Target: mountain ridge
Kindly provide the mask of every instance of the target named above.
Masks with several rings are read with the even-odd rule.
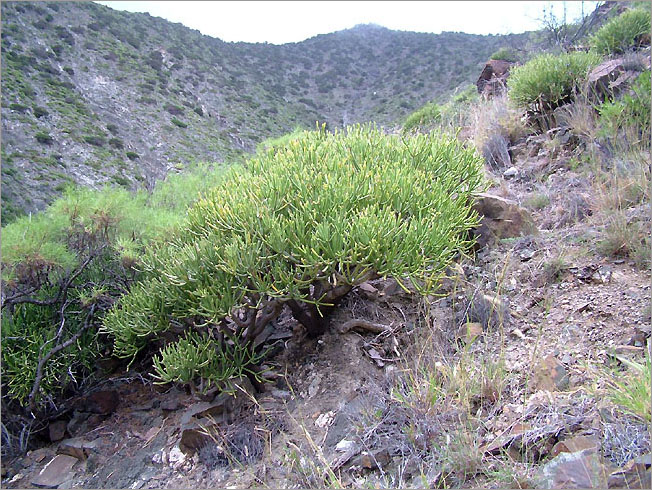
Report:
[[[311,128],[317,120],[333,127],[372,121],[384,127],[395,127],[408,114],[432,99],[444,99],[456,90],[474,82],[485,60],[502,46],[522,47],[531,40],[531,33],[500,36],[413,33],[363,25],[289,44],[230,43],[148,14],[116,11],[98,4],[69,2],[34,4],[27,2],[2,3],[2,29],[3,219],[42,209],[70,183],[98,187],[105,184],[150,188],[171,171],[178,171],[194,161],[232,162],[253,151],[259,141],[291,131],[297,126]]]

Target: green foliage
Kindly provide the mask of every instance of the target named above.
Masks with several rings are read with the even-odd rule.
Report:
[[[49,133],[43,132],[37,132],[35,135],[36,140],[40,143],[47,144],[53,143],[53,139]]]
[[[268,138],[263,141],[257,145],[257,152],[261,153],[271,149],[276,149],[285,146],[292,141],[293,141],[302,137],[306,130],[298,126],[293,129],[293,131],[280,136],[275,138]]]
[[[590,45],[593,50],[601,54],[614,54],[623,53],[629,49],[638,45],[646,35],[649,41],[651,25],[651,16],[648,3],[648,9],[638,9],[628,10],[611,20],[599,29],[590,39]]]
[[[303,324],[309,313],[320,316],[353,286],[376,274],[410,281],[424,293],[429,290],[452,257],[470,245],[466,231],[478,221],[470,206],[472,196],[482,182],[481,163],[476,154],[453,139],[424,134],[402,139],[369,127],[353,127],[333,135],[323,131],[307,132],[284,147],[258,154],[243,168],[228,171],[223,181],[194,206],[174,242],[146,258],[148,278],[134,287],[106,317],[103,328],[115,337],[114,353],[130,358],[173,324],[207,326],[210,332],[243,342],[247,347],[286,302]],[[222,322],[228,316],[236,323]]]
[[[519,61],[519,56],[515,49],[506,47],[502,47],[490,56],[490,59],[497,60],[502,60],[510,62],[515,62]]]
[[[524,107],[537,105],[539,110],[545,110],[553,108],[571,99],[573,93],[583,82],[591,69],[601,61],[601,57],[594,53],[575,52],[556,55],[544,54],[534,58],[525,64],[512,69],[509,80],[509,97],[517,106]]]
[[[10,110],[22,113],[25,113],[28,109],[29,107],[22,104],[16,103],[12,103],[8,106]]]
[[[83,137],[83,138],[85,142],[94,146],[103,147],[106,142],[106,140],[104,136],[100,135],[87,135]]]
[[[601,136],[616,138],[622,130],[631,134],[633,130],[649,142],[650,134],[650,96],[652,89],[650,69],[639,75],[631,87],[629,93],[624,94],[621,98],[606,102],[598,107],[600,116]]]
[[[171,120],[172,123],[178,127],[183,128],[187,128],[188,126],[188,124],[180,120],[175,117],[174,116]]]
[[[44,117],[49,115],[49,111],[46,109],[42,107],[37,106],[33,106],[33,111],[36,118]]]
[[[629,360],[621,357],[620,359],[628,368],[627,372],[623,374],[619,373],[605,376],[609,398],[616,404],[629,414],[639,418],[648,423],[652,422],[652,417],[650,401],[652,394],[652,363],[648,354],[646,355],[644,363]]]
[[[178,175],[159,183],[151,195],[144,192],[131,193],[119,188],[106,188],[100,191],[69,188],[64,195],[40,214],[20,218],[2,228],[3,319],[2,323],[3,345],[2,354],[3,380],[8,384],[4,395],[24,406],[35,383],[37,365],[50,348],[81,333],[73,344],[57,353],[44,364],[43,378],[36,397],[37,402],[45,397],[61,395],[71,380],[71,375],[84,377],[92,371],[92,362],[100,352],[95,328],[91,328],[104,311],[124,290],[124,286],[139,277],[137,268],[147,247],[156,247],[170,237],[184,217],[187,206],[199,197],[199,192],[218,182],[222,174],[220,170],[210,171],[204,165],[188,176]],[[59,298],[51,304],[22,303],[23,298],[31,298],[41,302]],[[72,287],[61,293],[69,279]],[[172,197],[175,192],[183,192],[176,200]],[[80,333],[85,322],[87,330]],[[79,286],[90,283],[97,286]]]
[[[139,154],[133,151],[127,151],[126,154],[127,158],[128,158],[133,161],[139,158]]]
[[[470,117],[471,107],[479,98],[477,90],[475,86],[469,84],[457,93],[456,93],[445,103],[440,105],[434,102],[430,102],[407,117],[402,130],[403,135],[416,131],[428,132],[426,131],[440,130],[454,134],[460,127],[467,125]]]
[[[441,115],[442,107],[438,104],[434,102],[430,102],[407,117],[402,129],[403,133],[407,133],[421,127],[428,126],[433,126],[441,120]]]
[[[160,356],[153,356],[153,365],[156,373],[155,377],[159,383],[178,383],[189,384],[194,387],[199,386],[200,391],[203,392],[230,379],[242,376],[248,373],[255,375],[249,366],[256,365],[264,356],[260,354],[253,354],[244,346],[234,343],[220,343],[205,334],[200,334],[191,331],[177,342],[166,346],[160,350]]]
[[[124,143],[122,139],[118,138],[112,138],[110,139],[109,140],[109,145],[117,149],[123,149],[124,147]]]

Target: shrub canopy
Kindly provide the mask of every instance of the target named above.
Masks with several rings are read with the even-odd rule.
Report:
[[[357,126],[332,134],[323,130],[307,132],[284,147],[263,153],[249,161],[245,171],[234,171],[190,210],[188,218],[172,245],[147,259],[149,278],[135,286],[105,318],[104,328],[115,337],[114,352],[128,358],[162,335],[200,329],[207,343],[212,338],[248,345],[286,304],[304,325],[334,305],[352,286],[377,275],[410,280],[424,292],[432,287],[449,261],[471,243],[466,232],[477,223],[477,217],[471,209],[472,195],[482,184],[481,158],[453,138],[422,135],[404,138],[386,135],[374,128]],[[179,359],[179,351],[173,354],[168,346],[164,356],[156,362],[160,378],[176,370],[164,364],[165,359]],[[186,340],[178,349],[186,351],[191,344]]]
[[[601,57],[595,53],[574,52],[557,55],[544,54],[534,58],[525,64],[512,69],[509,80],[509,97],[517,105],[521,107],[528,107],[536,104],[540,110],[553,108],[570,99],[574,90],[582,84],[591,69],[601,62]]]
[[[611,20],[599,29],[590,39],[590,46],[596,52],[602,54],[614,54],[623,53],[629,49],[634,47],[642,41],[644,36],[648,35],[648,43],[651,26],[651,16],[648,4],[646,9],[638,9],[628,10]]]
[[[46,400],[55,401],[70,384],[76,384],[93,371],[93,364],[105,346],[97,338],[97,324],[102,315],[139,275],[137,269],[145,249],[165,243],[185,217],[188,206],[197,199],[200,191],[219,182],[222,175],[221,169],[212,169],[205,165],[199,165],[187,173],[171,176],[157,184],[152,194],[144,192],[132,193],[120,188],[89,189],[85,188],[71,188],[44,211],[34,216],[23,217],[2,228],[2,355],[3,397],[24,407],[29,401],[31,410],[45,406]]]

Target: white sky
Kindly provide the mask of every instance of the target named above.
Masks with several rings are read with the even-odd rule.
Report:
[[[182,1],[100,1],[99,3],[115,9],[148,13],[198,30],[204,34],[227,41],[266,42],[277,44],[301,41],[313,36],[350,28],[358,24],[373,23],[396,30],[439,33],[443,31],[456,31],[474,34],[496,34],[517,33],[540,28],[544,8],[551,9],[560,18],[566,5],[568,22],[579,17],[583,2],[586,15],[594,9],[597,2],[589,1],[546,2],[536,1]]]

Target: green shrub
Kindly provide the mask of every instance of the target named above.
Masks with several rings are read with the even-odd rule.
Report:
[[[636,133],[649,143],[651,126],[650,121],[650,95],[652,91],[651,76],[650,71],[648,70],[639,75],[631,87],[630,92],[625,94],[619,99],[605,102],[598,107],[600,118],[600,132],[602,136],[616,138],[623,130],[629,134]]]
[[[594,53],[575,52],[558,55],[544,54],[534,58],[525,64],[512,69],[509,80],[509,97],[517,106],[526,107],[534,106],[535,110],[542,112],[552,109],[571,99],[573,93],[584,81],[589,71],[601,61],[601,57]]]
[[[175,117],[174,116],[171,120],[172,123],[178,127],[183,128],[187,128],[188,126],[188,124],[180,120]]]
[[[592,49],[601,54],[612,54],[623,53],[629,49],[638,45],[646,35],[649,42],[651,24],[651,17],[648,5],[648,9],[641,9],[627,10],[601,27],[590,39],[590,45]]]
[[[403,126],[402,131],[403,133],[407,133],[416,129],[428,126],[432,126],[441,120],[441,113],[442,107],[438,104],[434,102],[430,102],[425,105],[407,117]]]
[[[28,106],[22,104],[16,103],[11,103],[9,107],[11,111],[12,110],[20,113],[24,113],[28,110]]]
[[[374,276],[392,276],[402,283],[409,280],[422,293],[430,292],[449,261],[471,244],[467,231],[478,222],[471,208],[472,195],[482,184],[481,158],[453,138],[424,135],[409,137],[388,136],[371,127],[354,127],[331,135],[323,130],[307,133],[283,147],[260,153],[243,167],[230,169],[223,180],[189,211],[187,220],[171,244],[146,257],[147,279],[134,287],[105,318],[104,329],[115,338],[114,353],[131,358],[147,345],[152,346],[164,331],[168,338],[194,326],[206,329],[221,349],[231,340],[252,350],[252,342],[286,305],[312,336],[321,334],[326,326],[325,316],[352,287]],[[183,378],[196,382],[209,376],[196,372]],[[175,369],[192,368],[181,359]]]
[[[160,356],[154,356],[153,363],[156,373],[155,377],[159,383],[168,383],[172,382],[187,384],[194,388],[195,381],[199,380],[200,391],[204,392],[217,385],[247,374],[258,375],[251,367],[264,357],[259,354],[253,354],[244,346],[238,344],[220,343],[206,335],[199,334],[191,331],[178,341],[161,349]]]
[[[103,147],[106,142],[106,140],[104,136],[98,135],[87,135],[83,137],[83,138],[85,142],[94,146]]]
[[[49,115],[49,111],[43,107],[33,106],[33,112],[36,118],[44,117]]]
[[[296,140],[304,135],[305,130],[298,126],[291,132],[284,134],[278,137],[274,138],[268,138],[263,141],[257,145],[257,152],[263,152],[272,149],[274,149],[285,146],[290,142]]]
[[[184,217],[185,209],[180,205],[175,208],[149,204],[158,191],[151,196],[143,192],[132,193],[120,188],[108,188],[98,191],[70,188],[41,214],[20,218],[2,228],[2,328],[3,342],[2,357],[4,398],[36,413],[47,409],[47,399],[55,401],[65,393],[71,382],[81,381],[93,371],[94,361],[107,346],[97,336],[97,325],[104,312],[140,274],[137,270],[146,247],[165,243]],[[199,196],[196,190],[192,196],[184,196],[183,203],[188,204]],[[36,381],[39,363],[43,374],[40,384]],[[64,345],[48,359],[49,349]]]
[[[490,59],[497,60],[502,60],[510,62],[518,62],[519,58],[518,54],[515,49],[506,47],[502,47],[490,56]]]
[[[50,134],[43,132],[37,132],[35,135],[36,140],[40,143],[49,144],[53,143],[53,139]]]
[[[117,149],[123,149],[124,147],[124,141],[119,138],[113,138],[109,139],[109,145]]]
[[[131,151],[127,151],[126,154],[127,158],[128,158],[133,161],[139,158],[139,154],[135,152]]]

